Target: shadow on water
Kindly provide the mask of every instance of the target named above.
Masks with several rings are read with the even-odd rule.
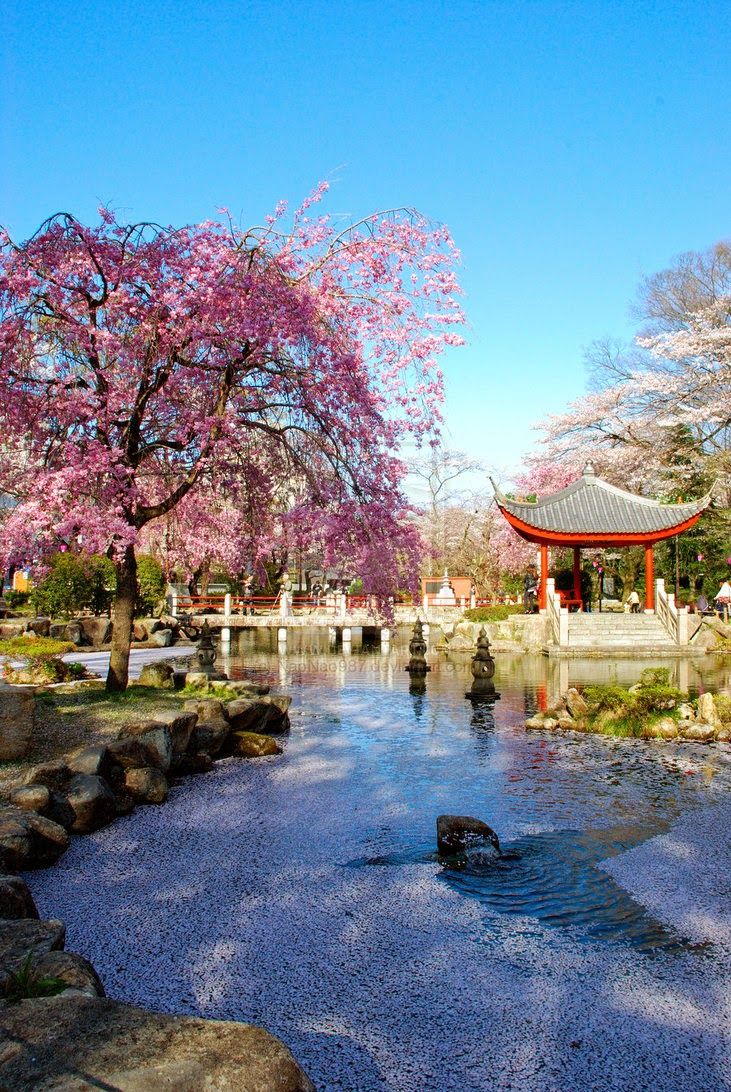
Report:
[[[443,865],[439,873],[440,879],[462,895],[475,899],[495,913],[535,919],[545,926],[570,930],[577,938],[612,943],[626,943],[643,952],[699,951],[706,948],[677,935],[655,919],[604,871],[597,867],[602,860],[631,848],[645,839],[647,833],[634,828],[621,827],[608,830],[546,832],[517,839],[502,846],[502,854],[497,860],[478,856],[457,867]],[[408,848],[399,852],[360,858],[347,862],[346,867],[399,866],[438,862],[437,853]]]

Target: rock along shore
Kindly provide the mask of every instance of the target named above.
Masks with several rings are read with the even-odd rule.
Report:
[[[172,779],[209,770],[216,759],[233,755],[252,758],[283,753],[276,737],[289,731],[289,697],[268,694],[268,687],[245,682],[217,682],[214,697],[203,694],[185,701],[180,710],[166,710],[126,727],[113,741],[86,746],[61,759],[35,766],[0,811],[0,1085],[9,1092],[29,1088],[73,1092],[110,1086],[123,1092],[216,1090],[222,1092],[308,1092],[314,1087],[285,1046],[264,1030],[244,1024],[161,1015],[106,999],[98,971],[81,955],[64,951],[65,929],[62,921],[41,921],[29,889],[18,872],[51,866],[67,849],[71,835],[90,833],[141,806],[163,804]],[[0,700],[10,710],[5,727],[29,714],[29,694],[4,688]],[[170,665],[156,664],[156,683],[164,679],[173,676]]]

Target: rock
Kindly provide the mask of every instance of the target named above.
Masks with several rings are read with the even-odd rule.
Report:
[[[115,762],[107,746],[103,744],[93,744],[74,752],[66,761],[69,769],[72,773],[79,773],[96,775],[105,778],[108,782],[113,778],[115,769],[119,764]]]
[[[236,699],[225,706],[225,714],[233,730],[238,731],[277,732],[286,731],[290,725],[287,711],[291,699],[283,696],[269,697],[250,699]]]
[[[553,730],[558,726],[558,721],[555,717],[545,716],[543,720],[543,728],[548,731]]]
[[[0,859],[4,859],[6,868],[13,870],[33,869],[53,864],[68,847],[69,839],[66,830],[60,825],[47,818],[32,811],[23,810],[10,806],[0,808]]]
[[[447,650],[449,652],[464,652],[473,651],[475,647],[474,642],[472,638],[460,634],[456,634],[449,639]]]
[[[148,640],[148,632],[146,624],[140,621],[136,621],[133,625],[133,639],[140,642],[144,642]]]
[[[105,780],[101,777],[89,774],[75,774],[67,786],[66,797],[74,813],[74,820],[71,829],[74,833],[89,833],[110,823],[117,816],[117,806],[113,792]]]
[[[687,720],[691,721],[694,720],[695,716],[693,708],[689,703],[681,703],[678,707],[678,711],[680,720]]]
[[[81,955],[59,950],[53,950],[41,954],[32,960],[32,980],[37,981],[43,979],[56,979],[66,983],[67,987],[93,997],[105,997],[105,992],[102,982],[92,964]]]
[[[197,724],[192,734],[189,749],[190,754],[202,752],[211,755],[216,755],[222,750],[228,739],[231,729],[229,725],[224,719]]]
[[[63,639],[79,646],[83,643],[83,632],[80,623],[74,621],[66,624],[63,631]]]
[[[146,760],[142,765],[154,765],[164,772],[169,769],[173,755],[172,737],[169,729],[165,726],[158,725],[154,722],[142,722],[137,725],[129,725],[126,731],[135,736],[139,744],[143,747]]]
[[[174,754],[181,754],[186,752],[194,728],[198,719],[197,713],[188,710],[181,712],[174,710],[165,710],[152,714],[156,725],[167,727],[170,733]]]
[[[557,718],[556,723],[558,729],[566,731],[567,730],[576,730],[579,723],[567,712],[565,715],[562,715]]]
[[[169,772],[171,776],[181,777],[194,775],[210,771],[213,766],[213,761],[210,754],[200,752],[177,756],[174,759]]]
[[[21,636],[26,631],[26,623],[16,623],[0,622],[0,638],[13,638]]]
[[[587,704],[581,693],[575,688],[570,688],[567,692],[565,699],[566,706],[570,714],[574,719],[579,720],[588,716],[589,709]]]
[[[524,724],[525,728],[530,730],[535,729],[540,730],[544,728],[544,718],[543,714],[537,714],[532,717],[527,719]]]
[[[716,730],[715,737],[718,742],[727,742],[731,741],[731,725],[725,725]]]
[[[21,877],[12,875],[0,875],[0,919],[38,919],[39,915],[31,893],[26,883]]]
[[[62,1092],[97,1092],[101,1087],[126,1092],[286,1092],[314,1092],[314,1088],[287,1048],[266,1031],[249,1025],[154,1013],[110,1000],[71,992],[3,1007],[0,1017],[4,1041],[14,1047],[3,1056],[2,1083],[7,1092],[44,1088]]]
[[[59,920],[41,921],[29,918],[0,921],[0,992],[4,992],[8,985],[11,975],[18,971],[30,953],[34,958],[63,948],[65,940],[65,924]]]
[[[26,779],[26,785],[43,785],[52,790],[63,791],[68,783],[71,773],[65,761],[61,759],[39,765],[31,769]]]
[[[224,705],[219,699],[207,698],[197,698],[185,701],[183,708],[187,712],[195,713],[199,721],[214,722],[225,719],[224,714]]]
[[[1,686],[0,691],[0,762],[11,761],[25,757],[29,752],[33,738],[35,713],[35,700],[31,692],[20,688]]]
[[[44,814],[50,803],[51,797],[51,790],[46,785],[32,785],[16,788],[10,795],[10,803],[14,806],[26,810]]]
[[[490,845],[499,853],[500,847],[498,836],[486,823],[474,817],[444,814],[437,817],[437,843],[439,855],[452,856],[463,853],[468,849]]]
[[[679,726],[673,718],[669,717],[662,717],[649,728],[648,733],[652,738],[673,739],[677,737],[679,733]]]
[[[185,686],[192,688],[206,688],[209,684],[209,677],[205,672],[195,671],[188,671],[185,676]]]
[[[269,694],[270,688],[267,684],[258,683],[252,680],[236,680],[226,679],[215,682],[217,687],[225,689],[241,696],[261,696]]]
[[[161,804],[167,799],[168,791],[168,783],[162,772],[157,767],[128,768],[125,775],[125,785],[135,802],[139,804]]]
[[[700,723],[691,723],[681,731],[681,737],[686,740],[698,742],[707,742],[713,739],[715,730],[712,724]]]
[[[697,707],[697,720],[716,727],[721,727],[721,721],[716,709],[712,693],[707,692],[698,696]]]
[[[173,643],[173,632],[169,629],[159,629],[150,635],[150,642],[157,647],[170,647]]]
[[[29,620],[27,624],[27,630],[40,637],[49,637],[51,625],[49,618],[41,617],[37,617],[37,618]]]
[[[107,617],[83,617],[78,620],[85,641],[97,648],[111,641],[112,633],[112,621]]]
[[[174,689],[174,667],[168,662],[164,661],[144,665],[137,681],[137,685],[157,688]]]
[[[122,736],[121,738],[108,744],[107,748],[114,762],[124,769],[144,767],[149,764],[148,752],[139,739],[131,736]]]
[[[253,758],[281,754],[283,749],[270,736],[248,731],[234,731],[231,737],[232,754]]]

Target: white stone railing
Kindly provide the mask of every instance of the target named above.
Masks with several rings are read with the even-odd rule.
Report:
[[[689,630],[688,623],[688,607],[680,608],[676,606],[674,593],[666,591],[664,579],[658,577],[656,581],[655,612],[674,643],[678,645],[687,645],[689,640],[688,634]]]
[[[560,647],[565,647],[569,645],[568,626],[568,608],[562,607],[560,597],[555,591],[555,581],[552,577],[546,580],[546,614],[549,624],[550,637],[554,644]]]

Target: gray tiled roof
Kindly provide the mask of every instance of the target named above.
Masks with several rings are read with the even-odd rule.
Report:
[[[665,504],[624,491],[596,477],[589,463],[581,478],[564,489],[535,502],[519,502],[508,499],[493,485],[499,506],[530,526],[542,531],[569,534],[654,534],[671,529],[696,515],[709,505],[710,497],[683,504]]]

